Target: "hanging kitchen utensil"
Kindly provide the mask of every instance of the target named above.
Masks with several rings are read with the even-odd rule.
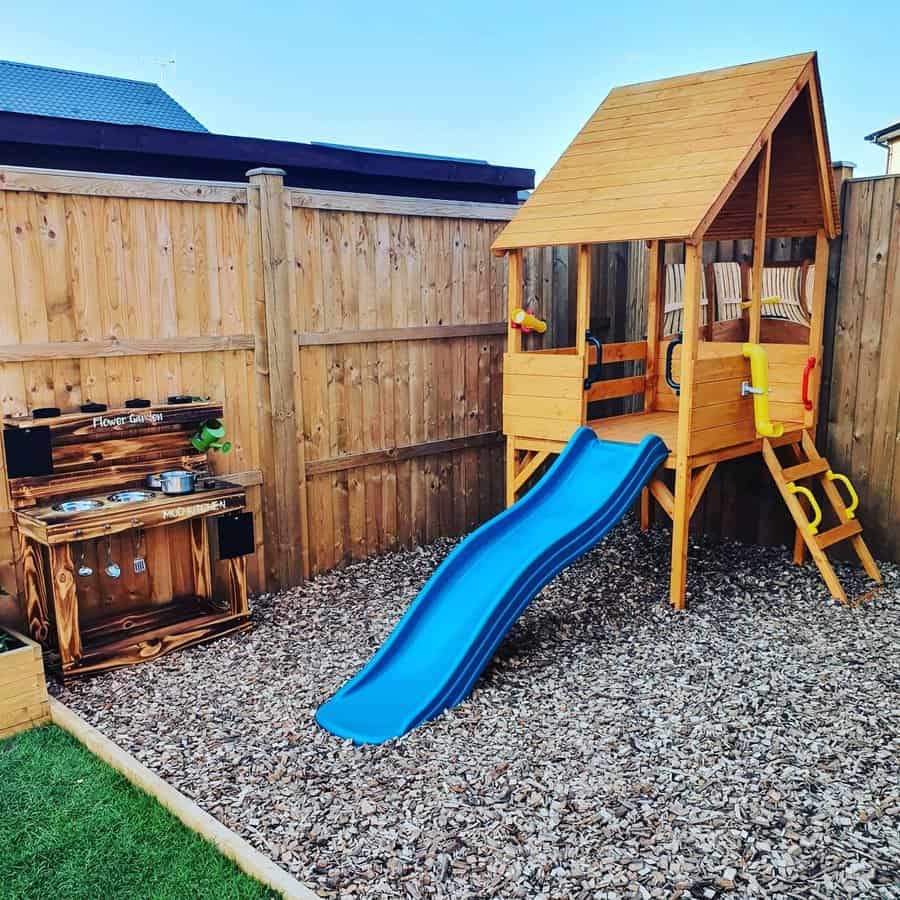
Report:
[[[110,578],[117,579],[121,576],[121,567],[112,559],[111,536],[107,535],[106,542],[106,554],[107,562],[105,568],[105,572]]]
[[[146,560],[144,556],[143,546],[144,540],[144,530],[142,526],[137,526],[132,533],[134,546],[133,570],[135,574],[143,574],[147,569]]]
[[[92,575],[94,570],[87,564],[85,559],[86,555],[86,547],[84,542],[79,544],[79,549],[77,575],[81,577],[88,577]]]

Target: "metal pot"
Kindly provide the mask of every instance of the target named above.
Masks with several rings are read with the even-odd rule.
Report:
[[[146,487],[156,490],[161,490],[160,474],[158,473],[146,475],[145,481]]]
[[[159,477],[161,489],[164,494],[171,495],[185,494],[193,492],[195,488],[196,474],[186,470],[172,470],[160,473]]]

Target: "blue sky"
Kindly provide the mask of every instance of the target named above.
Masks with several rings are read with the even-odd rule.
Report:
[[[833,158],[856,161],[858,174],[880,174],[885,152],[863,140],[863,135],[900,119],[900,69],[897,64],[900,6],[895,0],[758,2],[741,4],[705,3],[502,2],[459,0],[450,3],[408,2],[232,2],[228,0],[157,0],[153,3],[92,0],[68,3],[33,0],[8,5],[0,38],[0,58],[158,81],[212,131],[251,136],[323,141],[488,159],[494,163],[532,167],[541,177],[612,86],[814,49],[818,49]],[[175,71],[157,62],[175,56]]]

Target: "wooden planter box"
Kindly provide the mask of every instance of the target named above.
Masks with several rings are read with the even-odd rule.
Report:
[[[0,739],[49,721],[49,702],[45,679],[41,647],[19,633],[0,627],[0,631],[10,635],[22,646],[0,653]]]

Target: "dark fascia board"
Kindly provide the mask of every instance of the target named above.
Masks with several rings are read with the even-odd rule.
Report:
[[[864,140],[878,143],[884,139],[900,134],[900,121],[865,136]]]
[[[509,190],[529,189],[534,186],[534,170],[521,168],[361,152],[286,141],[229,136],[210,133],[176,131],[143,126],[121,125],[71,119],[30,115],[0,111],[0,135],[5,142],[61,147],[120,154],[124,153],[238,163],[250,168],[262,166],[316,170],[338,174],[500,187]]]

